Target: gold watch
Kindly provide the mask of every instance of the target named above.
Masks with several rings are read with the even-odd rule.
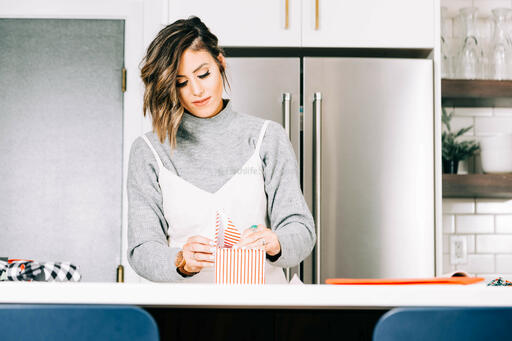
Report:
[[[189,272],[184,269],[184,268],[186,264],[185,258],[183,256],[183,250],[180,250],[177,254],[175,262],[177,272],[184,277],[191,277],[196,274],[199,272]]]

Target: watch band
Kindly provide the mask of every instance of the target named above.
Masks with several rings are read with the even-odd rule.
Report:
[[[175,263],[176,267],[176,270],[181,276],[186,277],[191,277],[198,273],[199,272],[189,272],[184,269],[186,262],[183,256],[183,250],[180,250],[177,254]]]
[[[194,273],[188,272],[182,267],[177,267],[176,270],[182,277],[191,277],[198,273],[199,272],[192,272]]]

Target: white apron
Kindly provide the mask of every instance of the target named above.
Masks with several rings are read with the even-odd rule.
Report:
[[[215,230],[216,211],[221,209],[241,231],[253,225],[262,224],[269,227],[267,211],[267,199],[264,187],[263,167],[259,153],[264,134],[269,121],[265,121],[260,132],[255,151],[238,172],[231,178],[216,192],[211,193],[201,189],[165,168],[158,155],[145,135],[142,136],[151,149],[158,163],[159,169],[158,181],[162,192],[164,215],[169,226],[168,233],[169,246],[175,248],[182,248],[190,236],[201,235],[214,240]],[[282,268],[273,265],[266,259],[265,272],[265,280],[266,284],[287,283]],[[200,282],[215,283],[215,269],[211,268],[205,268],[198,274],[185,280],[185,282]]]

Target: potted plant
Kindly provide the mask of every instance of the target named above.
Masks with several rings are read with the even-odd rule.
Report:
[[[452,111],[449,115],[446,111],[444,107],[442,109],[442,122],[446,129],[446,130],[442,132],[442,159],[443,173],[447,173],[456,174],[457,172],[459,161],[465,160],[473,155],[480,147],[477,141],[472,140],[458,141],[457,139],[472,128],[473,126],[462,128],[455,132],[452,132],[450,124],[453,115]]]

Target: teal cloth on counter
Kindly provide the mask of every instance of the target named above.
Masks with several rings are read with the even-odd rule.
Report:
[[[512,286],[512,282],[506,280],[501,277],[497,277],[499,278],[493,280],[486,285],[488,286]]]

